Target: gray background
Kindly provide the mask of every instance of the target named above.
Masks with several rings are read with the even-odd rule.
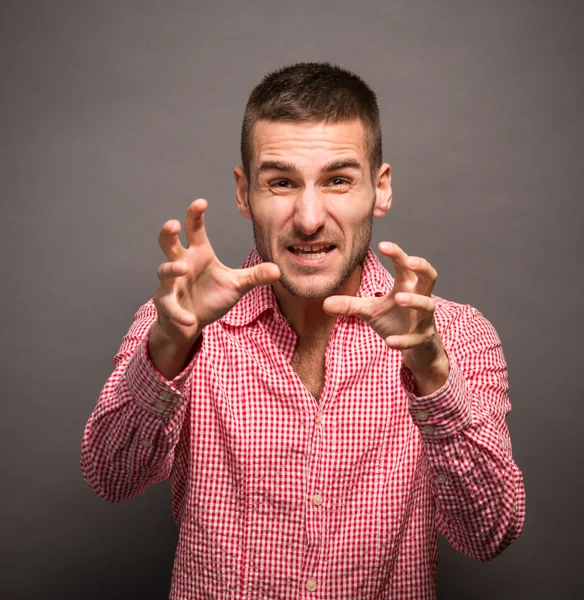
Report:
[[[252,245],[251,228],[236,212],[231,168],[238,163],[239,127],[248,93],[267,71],[299,60],[329,60],[359,73],[378,92],[384,130],[384,153],[394,173],[394,206],[386,218],[376,222],[375,242],[386,238],[431,261],[439,272],[436,294],[478,307],[498,328],[509,364],[513,410],[509,420],[516,460],[525,474],[529,512],[523,536],[493,563],[475,563],[442,544],[438,586],[440,599],[584,598],[582,563],[582,335],[581,322],[583,70],[582,10],[576,1],[343,1],[153,2],[51,0],[0,2],[1,103],[0,108],[0,239],[2,246],[2,518],[2,598],[162,599],[167,596],[177,533],[171,516],[169,483],[158,484],[138,498],[113,506],[98,499],[80,478],[79,451],[83,427],[112,368],[111,361],[136,309],[153,294],[161,254],[156,244],[159,227],[168,218],[182,218],[189,201],[200,196],[209,199],[208,232],[221,260],[238,267]]]

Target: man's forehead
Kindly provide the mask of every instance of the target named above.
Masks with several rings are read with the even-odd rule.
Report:
[[[363,162],[367,149],[365,129],[361,120],[344,121],[335,123],[319,121],[274,121],[260,120],[255,124],[252,132],[253,160],[256,169],[264,162],[289,156],[293,153],[331,153],[361,160]]]
[[[336,138],[344,139],[351,138],[357,143],[365,141],[365,128],[363,122],[359,119],[335,122],[310,120],[304,121],[295,121],[286,119],[280,120],[266,120],[262,119],[257,121],[254,125],[252,131],[252,136],[257,140],[268,138],[295,135],[300,136]]]

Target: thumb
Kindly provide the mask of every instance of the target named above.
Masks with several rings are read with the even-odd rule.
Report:
[[[359,298],[352,296],[345,296],[339,295],[326,298],[323,304],[323,310],[329,314],[337,316],[343,316],[354,315],[364,319],[365,315],[365,298]]]
[[[244,269],[239,269],[239,282],[242,295],[250,291],[257,286],[269,285],[279,280],[280,276],[280,269],[275,263],[262,263],[258,265]]]

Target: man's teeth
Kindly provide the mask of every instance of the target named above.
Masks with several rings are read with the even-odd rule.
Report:
[[[316,258],[320,258],[325,257],[327,253],[326,250],[331,247],[327,245],[312,245],[309,247],[303,247],[301,248],[293,246],[291,247],[296,255],[301,257]]]

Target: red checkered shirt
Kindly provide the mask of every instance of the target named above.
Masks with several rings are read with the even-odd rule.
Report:
[[[318,401],[308,392],[291,366],[297,336],[280,311],[271,286],[253,289],[225,316],[203,330],[201,346],[189,366],[170,382],[157,373],[147,354],[148,332],[157,315],[152,300],[139,309],[114,361],[115,366],[88,421],[82,443],[82,473],[97,494],[112,503],[141,494],[150,485],[169,478],[173,489],[173,515],[180,529],[170,594],[173,600],[216,599],[280,599],[319,598],[323,600],[390,599],[425,600],[435,598],[438,533],[443,534],[454,548],[480,561],[495,557],[519,535],[524,520],[525,498],[522,475],[513,460],[505,417],[510,409],[506,365],[495,329],[476,309],[434,296],[436,325],[450,360],[450,373],[443,387],[427,397],[416,396],[411,373],[403,364],[400,351],[390,349],[368,325],[357,317],[338,317],[326,348],[324,389]],[[384,295],[392,288],[393,279],[370,249],[365,261],[358,296]],[[254,249],[244,266],[262,261]]]

